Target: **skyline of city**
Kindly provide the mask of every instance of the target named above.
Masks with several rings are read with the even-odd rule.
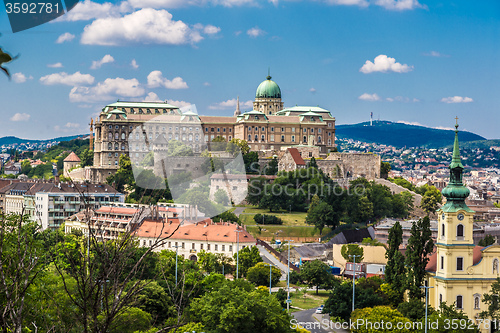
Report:
[[[458,114],[462,128],[490,139],[498,138],[495,119],[498,99],[494,93],[499,72],[496,64],[499,4],[493,1],[471,4],[465,1],[444,1],[437,3],[416,0],[384,1],[264,1],[242,0],[180,2],[175,0],[147,1],[94,2],[86,0],[55,21],[15,34],[11,32],[6,13],[0,12],[0,46],[19,58],[6,65],[13,75],[11,83],[3,76],[1,96],[3,101],[2,116],[7,120],[0,124],[0,136],[13,135],[34,140],[88,132],[90,117],[95,118],[104,106],[118,100],[166,100],[180,108],[188,103],[195,104],[201,115],[232,115],[239,95],[242,111],[249,111],[259,83],[264,80],[270,67],[271,75],[281,88],[285,107],[297,105],[319,106],[329,110],[340,125],[368,121],[372,111],[375,119],[398,121],[439,128],[451,128]]]

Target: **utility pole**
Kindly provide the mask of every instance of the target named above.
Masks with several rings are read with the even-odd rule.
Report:
[[[355,284],[356,266],[356,257],[360,257],[362,255],[351,255],[352,258],[353,256],[353,284],[352,305],[352,311],[354,311],[355,307]]]
[[[240,278],[239,277],[239,233],[243,231],[238,229],[240,228],[238,226],[236,231],[235,229],[235,231],[237,234],[237,266],[236,279]]]
[[[181,246],[177,245],[172,246],[176,248],[176,260],[175,273],[175,277],[176,285],[177,287],[178,279],[178,248]]]
[[[269,266],[270,270],[269,277],[269,293],[271,296],[272,280],[272,269],[273,265],[271,264],[265,264],[265,266]]]
[[[290,261],[289,263],[290,257],[290,243],[293,241],[291,240],[287,240],[288,244],[288,251],[287,270],[287,311],[289,314],[291,300],[290,299],[290,289],[289,284],[290,266]]]
[[[425,290],[425,296],[426,300],[425,309],[425,327],[424,332],[427,333],[428,327],[428,289],[433,288],[435,287],[424,286],[420,286],[420,288],[424,288]]]

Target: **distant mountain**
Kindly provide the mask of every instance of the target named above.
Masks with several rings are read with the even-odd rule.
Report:
[[[63,137],[59,137],[52,139],[42,140],[38,140],[22,139],[17,137],[11,136],[1,137],[0,140],[0,146],[6,145],[28,143],[46,143],[55,141],[60,142],[65,141],[69,141],[73,139],[80,138],[88,136],[88,134],[83,134],[85,135],[76,135]]]
[[[450,130],[437,129],[421,126],[412,125],[387,121],[374,121],[371,127],[369,121],[357,124],[345,125],[336,125],[336,136],[340,138],[357,140],[364,142],[383,144],[399,147],[417,147],[436,148],[448,146],[454,141],[454,131]],[[464,131],[460,131],[459,137],[461,142],[485,140],[485,138],[473,133]]]

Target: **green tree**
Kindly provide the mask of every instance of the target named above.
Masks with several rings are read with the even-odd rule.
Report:
[[[235,264],[238,258],[239,261],[239,276],[246,277],[248,270],[253,267],[258,263],[263,261],[260,255],[259,249],[255,246],[250,247],[246,247],[240,250],[237,258],[236,252],[233,257]]]
[[[485,247],[491,245],[495,243],[495,239],[491,234],[487,234],[485,237],[478,242],[478,245],[481,246]]]
[[[402,328],[397,330],[397,331],[402,333],[407,332],[407,333],[414,332],[414,330],[404,328],[406,324],[410,325],[406,327],[411,327],[412,322],[407,318],[402,315],[399,311],[393,309],[388,306],[377,306],[373,307],[361,308],[354,311],[351,316],[351,322],[361,321],[373,323],[390,323],[394,328],[399,326],[400,324]],[[352,331],[354,333],[369,333],[379,331],[374,329],[367,325],[360,325],[355,327]]]
[[[215,193],[214,195],[214,199],[217,203],[225,206],[229,204],[229,198],[226,191],[222,190],[223,189],[218,189]]]
[[[360,257],[356,257],[356,262],[360,263],[361,262],[363,261],[364,257],[364,252],[363,248],[356,244],[344,244],[341,249],[341,254],[343,258],[349,262],[353,262],[354,257],[353,256],[355,255]]]
[[[423,196],[421,200],[421,207],[427,214],[428,215],[436,212],[436,211],[438,207],[438,203],[436,200],[435,196],[430,193],[431,192],[426,192]]]
[[[170,140],[168,143],[167,152],[167,156],[194,156],[194,154],[191,147],[178,140]]]
[[[409,191],[405,191],[398,194],[394,194],[392,198],[392,217],[406,218],[414,208],[413,197],[413,193],[412,195]]]
[[[246,200],[249,204],[254,205],[259,205],[259,204],[261,200],[264,195],[265,187],[267,183],[267,179],[263,177],[258,177],[254,178],[251,178],[249,181],[248,188],[248,192]]]
[[[257,174],[260,172],[259,157],[257,152],[249,152],[244,155],[243,156],[243,160],[245,167],[245,169],[246,173],[251,174]]]
[[[278,173],[278,162],[277,157],[273,157],[268,163],[268,164],[265,169],[265,174],[268,175],[277,175]]]
[[[252,284],[245,281],[240,280],[236,281],[226,281],[216,290],[209,292],[198,298],[193,300],[190,309],[192,321],[199,321],[208,332],[226,333],[232,333],[236,332],[245,333],[289,333],[293,332],[290,326],[291,317],[283,310],[278,300],[272,295],[265,291],[260,290],[256,290]]]
[[[221,220],[225,222],[231,221],[230,222],[241,224],[240,223],[239,219],[233,212],[227,211],[225,211],[212,218],[214,222],[220,222]]]
[[[226,151],[230,153],[234,156],[238,155],[241,151],[241,154],[245,155],[246,154],[250,151],[250,148],[247,142],[247,141],[241,139],[233,138],[234,139],[230,140],[227,146]]]
[[[318,291],[321,286],[326,286],[331,285],[333,276],[330,272],[330,268],[327,264],[323,262],[318,260],[309,261],[302,265],[300,275],[308,284],[311,287],[316,286],[316,294],[318,294]]]
[[[433,252],[434,243],[432,239],[432,234],[430,228],[430,220],[428,216],[427,216],[414,223],[413,223],[406,251],[405,264],[407,268],[407,286],[410,298],[422,299],[421,287],[426,274],[425,268],[429,260],[429,254]]]
[[[399,248],[402,243],[402,237],[403,233],[401,224],[397,221],[389,231],[386,254],[384,255],[387,259],[387,264],[385,270],[385,281],[390,284],[395,293],[396,297],[393,301],[393,305],[400,303],[403,299],[405,289],[405,280],[402,278],[405,274],[404,258],[399,249]]]
[[[86,148],[79,156],[81,161],[80,166],[83,168],[87,166],[93,166],[93,162],[94,154],[93,150]]]
[[[132,164],[130,159],[128,155],[122,154],[119,158],[119,167],[115,174],[108,177],[106,180],[108,184],[114,186],[115,189],[120,192],[124,192],[126,186],[130,187],[135,185],[134,176],[132,168]]]
[[[313,157],[311,157],[311,158],[307,165],[308,168],[318,168],[318,166],[315,158]]]
[[[212,253],[201,250],[198,255],[198,265],[204,272],[209,273],[222,273],[224,269],[224,273],[229,273],[233,270],[232,265],[232,259],[220,253]]]
[[[388,175],[391,170],[391,166],[389,162],[383,162],[382,160],[380,168],[380,174],[381,178],[387,179],[388,177]]]
[[[250,268],[249,268],[246,276],[247,280],[253,283],[257,286],[269,286],[270,274],[269,264],[261,262]],[[271,285],[276,286],[280,279],[281,275],[281,271],[272,265],[271,270]]]
[[[314,224],[316,228],[320,231],[320,236],[325,226],[330,226],[333,228],[340,222],[335,220],[335,215],[332,207],[327,203],[322,201],[312,208],[308,213],[306,217],[306,223],[310,224]]]
[[[225,151],[226,149],[227,144],[226,139],[225,140],[222,136],[218,135],[218,136],[211,140],[211,142],[210,147],[211,151]]]

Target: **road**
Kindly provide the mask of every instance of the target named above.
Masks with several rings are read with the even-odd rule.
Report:
[[[312,333],[329,333],[333,332],[340,333],[346,333],[350,331],[342,329],[336,329],[333,323],[328,324],[329,315],[325,314],[315,314],[316,309],[311,309],[309,310],[300,311],[291,313],[298,323],[302,323],[301,326],[308,330]],[[291,322],[291,325],[295,324],[295,322]]]
[[[233,212],[238,218],[239,216],[239,215],[248,207],[236,207],[234,211]]]
[[[264,262],[269,264],[269,263],[280,269],[282,273],[280,280],[286,280],[287,274],[287,270],[288,270],[287,266],[282,263],[275,257],[266,249],[262,246],[261,245],[257,245],[257,247]]]

